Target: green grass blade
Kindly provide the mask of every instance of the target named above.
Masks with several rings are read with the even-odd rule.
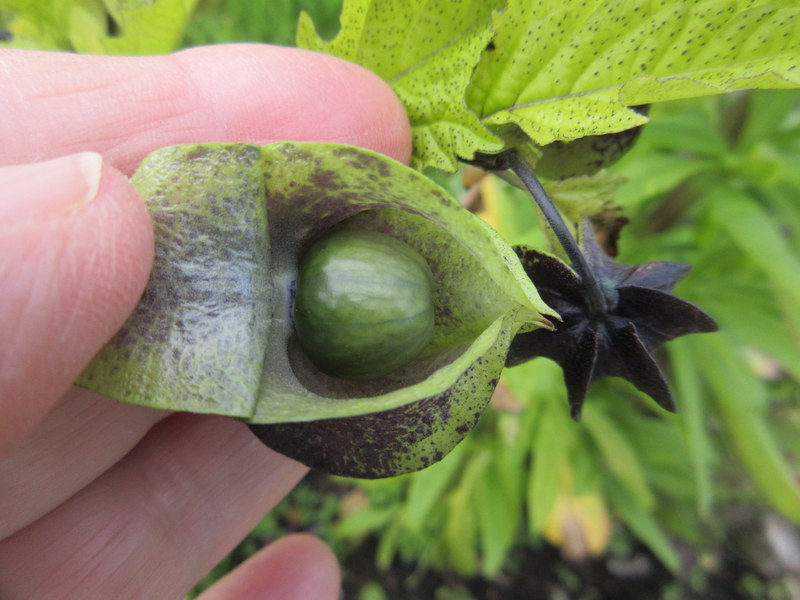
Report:
[[[465,444],[461,444],[450,454],[441,461],[432,465],[427,469],[418,472],[412,475],[407,497],[404,503],[403,520],[405,526],[415,533],[422,533],[431,511],[442,497],[462,463]]]
[[[769,502],[791,520],[800,523],[800,487],[770,432],[764,413],[767,400],[765,387],[749,372],[746,364],[729,339],[721,334],[716,334],[688,340],[693,346],[696,360],[712,390],[717,411],[724,425],[727,435],[757,487]]]
[[[613,421],[595,405],[588,402],[584,408],[583,423],[602,456],[610,471],[616,478],[628,491],[639,506],[646,510],[653,506],[654,498],[644,472],[644,468],[636,453],[636,449],[625,435],[621,427]]]
[[[532,446],[533,466],[528,480],[527,499],[530,532],[535,536],[541,533],[556,502],[559,488],[562,466],[567,459],[568,450],[575,433],[575,424],[569,420],[566,403],[562,404],[554,398],[548,398],[547,403],[542,412]]]
[[[684,339],[674,340],[668,348],[675,384],[675,393],[679,401],[680,411],[678,417],[686,443],[692,468],[692,473],[696,488],[696,510],[703,519],[710,516],[713,499],[711,448],[712,444],[706,429],[706,410],[704,404],[702,381],[696,367],[695,357],[691,354],[691,348],[686,345]]]
[[[658,558],[671,572],[676,573],[680,570],[680,559],[669,537],[656,519],[648,511],[644,510],[625,487],[610,481],[607,490],[610,499],[620,518],[630,529]]]
[[[796,306],[800,306],[800,260],[784,237],[778,223],[747,194],[729,185],[716,181],[707,197],[710,214],[718,226],[727,233],[743,252],[761,268],[788,302]]]

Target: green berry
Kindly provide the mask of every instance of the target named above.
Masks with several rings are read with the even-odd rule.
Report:
[[[350,379],[363,379],[383,376],[409,363],[421,353],[432,337],[434,325],[434,280],[430,267],[422,256],[411,246],[386,234],[369,231],[341,230],[325,236],[313,244],[299,265],[294,312],[295,329],[302,348],[317,368],[332,376]]]

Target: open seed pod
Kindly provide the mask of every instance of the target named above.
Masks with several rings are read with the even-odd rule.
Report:
[[[519,332],[548,326],[553,312],[542,302],[513,251],[490,229],[424,176],[400,163],[366,150],[332,144],[282,142],[262,147],[243,144],[188,145],[162,149],[147,157],[132,180],[151,211],[156,231],[156,258],[150,282],[134,314],[79,378],[78,384],[119,400],[160,408],[226,415],[244,420],[267,445],[310,466],[336,474],[370,478],[390,476],[422,468],[444,456],[475,425],[487,403],[503,367],[511,339]],[[349,379],[322,373],[301,348],[294,327],[293,310],[299,262],[317,240],[335,230],[376,231],[412,246],[426,261],[433,279],[434,326],[428,344],[408,363],[376,377]]]

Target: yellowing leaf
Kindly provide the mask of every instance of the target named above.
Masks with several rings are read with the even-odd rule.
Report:
[[[715,1],[677,0],[656,3],[643,0],[431,0],[347,0],[344,6],[341,31],[331,43],[320,40],[306,14],[300,19],[298,45],[343,57],[373,70],[391,84],[407,108],[414,134],[414,166],[454,170],[457,159],[471,159],[478,153],[491,154],[532,141],[535,145],[623,131],[647,123],[647,117],[629,107],[656,102],[756,88],[794,88],[800,86],[800,26],[798,22],[799,0],[768,1],[764,0]]]
[[[499,191],[498,189],[499,181],[494,175],[488,175],[480,180],[480,196],[482,203],[480,209],[475,212],[478,216],[493,228],[494,230],[503,235],[501,220],[499,213]]]
[[[542,534],[547,541],[560,548],[565,558],[576,561],[584,559],[588,556],[599,556],[604,552],[611,538],[612,521],[606,504],[600,492],[594,491],[575,494],[572,488],[572,476],[570,467],[565,463],[562,467],[561,483],[556,503],[545,524]]]
[[[494,15],[496,33],[492,50],[485,52],[468,91],[468,103],[490,127],[499,131],[516,124],[538,145],[628,129],[646,122],[647,118],[627,108],[636,105],[729,92],[742,89],[799,87],[800,81],[800,3],[792,1],[777,3],[760,0],[719,2],[676,0],[669,2],[571,0],[535,2],[510,0],[507,11]]]
[[[417,168],[434,167],[451,171],[455,170],[457,157],[471,158],[477,149],[501,150],[500,142],[482,126],[477,117],[465,104],[464,95],[473,70],[492,35],[490,16],[492,9],[502,5],[502,0],[472,0],[457,2],[450,0],[417,1],[399,0],[352,0],[345,3],[341,18],[341,32],[329,43],[319,38],[308,15],[302,14],[299,22],[297,40],[299,46],[335,55],[357,63],[375,72],[389,82],[404,104],[411,122],[415,148],[414,164]]]

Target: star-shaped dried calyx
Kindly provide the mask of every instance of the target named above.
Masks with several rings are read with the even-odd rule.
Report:
[[[690,265],[668,262],[651,262],[633,266],[621,265],[604,253],[598,245],[588,220],[584,220],[581,230],[581,250],[590,273],[596,281],[595,294],[583,278],[557,257],[526,247],[516,248],[520,259],[543,299],[562,316],[554,331],[540,330],[518,335],[512,344],[506,364],[512,366],[539,356],[551,358],[563,368],[572,417],[578,420],[591,383],[600,377],[617,376],[626,379],[664,408],[674,412],[675,406],[669,386],[652,352],[664,343],[685,334],[716,331],[716,322],[698,307],[671,294],[673,287],[689,271]]]

